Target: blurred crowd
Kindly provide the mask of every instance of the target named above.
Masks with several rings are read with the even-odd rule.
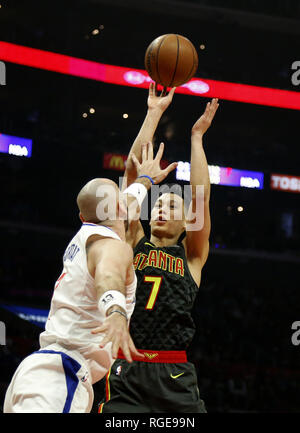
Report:
[[[297,318],[297,308],[292,305],[298,300],[297,286],[264,286],[259,283],[250,287],[245,284],[233,285],[219,283],[203,286],[197,301],[195,311],[195,319],[197,326],[197,332],[190,352],[197,369],[200,393],[207,404],[207,410],[221,412],[234,411],[275,412],[296,412],[300,410],[300,400],[298,393],[300,382],[300,371],[299,367],[300,355],[299,348],[293,345],[291,339],[292,334],[291,325]]]

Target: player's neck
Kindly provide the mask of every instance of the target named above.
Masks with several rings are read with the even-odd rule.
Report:
[[[119,236],[121,240],[125,241],[126,240],[125,231],[124,220],[116,220],[112,221],[108,220],[99,224],[100,226],[104,226],[109,228],[113,231]]]
[[[155,246],[160,247],[165,247],[169,246],[176,245],[179,237],[178,236],[170,237],[158,237],[152,234],[151,233],[150,242],[153,243]]]

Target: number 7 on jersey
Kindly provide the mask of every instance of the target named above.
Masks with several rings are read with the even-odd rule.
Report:
[[[145,308],[145,309],[150,310],[152,310],[156,301],[159,290],[161,285],[162,279],[162,277],[156,276],[146,276],[148,275],[144,276],[144,282],[147,282],[152,283],[152,287],[148,300],[147,304]]]

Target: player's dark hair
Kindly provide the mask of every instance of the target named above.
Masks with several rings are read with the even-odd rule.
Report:
[[[183,186],[179,184],[175,183],[167,183],[160,186],[159,195],[160,196],[166,193],[172,193],[176,194],[182,198],[184,202],[184,206],[186,210],[188,209],[191,199],[191,190],[189,186],[189,184],[187,188],[183,188]]]

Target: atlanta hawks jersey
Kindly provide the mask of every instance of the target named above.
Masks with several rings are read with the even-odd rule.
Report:
[[[112,362],[111,349],[111,343],[105,346],[105,350],[100,350],[99,346],[104,334],[91,334],[91,330],[101,325],[105,318],[99,311],[94,281],[88,270],[87,264],[86,243],[89,237],[96,234],[105,237],[121,240],[117,234],[109,228],[85,222],[70,242],[65,251],[63,258],[63,270],[55,285],[48,318],[44,332],[40,334],[40,347],[44,348],[49,345],[58,344],[68,350],[79,352],[86,360],[92,376],[92,384],[103,377],[103,368],[109,369]],[[129,291],[131,303],[136,300],[131,294],[135,294],[136,282],[136,276],[134,282],[126,288],[127,294]],[[130,314],[133,309],[130,303],[126,312]]]
[[[181,242],[174,246],[162,247],[157,247],[144,236],[134,250],[134,266],[138,281],[135,309],[131,319],[130,332],[137,348],[153,350],[186,350],[194,336],[195,328],[191,313],[198,288],[189,271],[184,247]]]

